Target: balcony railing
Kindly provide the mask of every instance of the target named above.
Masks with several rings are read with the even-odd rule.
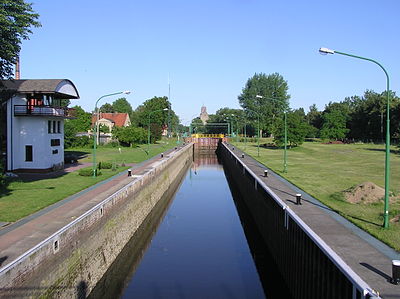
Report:
[[[69,110],[66,108],[47,106],[41,106],[19,105],[14,105],[14,116],[48,116],[65,117],[69,117]]]

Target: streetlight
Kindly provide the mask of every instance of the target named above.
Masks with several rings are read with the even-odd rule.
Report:
[[[94,130],[93,139],[94,137],[93,154],[93,177],[96,177],[97,173],[96,168],[96,153],[97,133],[98,135],[97,128],[97,124],[99,115],[97,107],[98,102],[103,98],[115,95],[122,94],[127,94],[127,95],[131,93],[130,91],[123,91],[114,93],[111,94],[107,94],[102,96],[96,101],[95,106],[94,112],[96,115],[96,121],[94,125]]]
[[[235,132],[236,138],[236,142],[238,142],[239,129],[239,125],[238,116],[234,114],[230,114],[230,115],[233,119],[232,124],[232,131],[234,131],[233,128],[234,128],[233,124],[234,126],[234,121],[236,121],[236,134]]]
[[[342,55],[360,59],[369,61],[374,63],[378,65],[384,72],[386,76],[387,94],[387,108],[386,114],[387,118],[386,127],[386,135],[385,158],[385,193],[384,216],[384,220],[383,227],[388,229],[389,225],[389,188],[390,166],[390,120],[389,89],[389,76],[386,70],[381,64],[376,61],[372,59],[341,52],[322,47],[319,50],[320,54],[326,55],[329,54],[334,54],[336,53]]]
[[[283,172],[286,173],[287,173],[287,111],[284,111],[284,155]],[[280,102],[281,100],[273,98],[267,98],[267,100],[277,101]]]
[[[246,110],[247,110],[256,114],[257,114],[257,120],[258,124],[257,131],[258,132],[257,137],[258,135],[257,140],[258,140],[257,143],[257,151],[258,155],[257,155],[259,158],[259,145],[260,133],[259,118],[259,113],[253,110],[246,108]],[[260,96],[255,96],[258,97],[262,97]]]
[[[156,110],[149,112],[148,119],[148,152],[149,154],[150,142],[150,118],[151,114],[157,112],[162,111],[166,111],[170,110],[167,108],[162,109]]]
[[[228,127],[228,136],[230,131],[230,135],[233,139],[233,126],[231,116],[233,116],[233,114],[229,115],[228,114],[224,120],[227,121]]]

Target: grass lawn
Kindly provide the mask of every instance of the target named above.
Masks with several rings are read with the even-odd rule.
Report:
[[[41,179],[30,181],[25,181],[18,179],[11,181],[8,185],[6,189],[1,191],[0,196],[0,221],[5,222],[13,222],[31,214],[95,184],[129,168],[127,167],[119,167],[116,172],[109,169],[101,169],[102,175],[95,178],[82,176],[78,175],[78,171],[69,173],[63,173],[59,176],[54,178]],[[104,147],[99,147],[96,152],[96,161],[116,162],[118,165],[141,162],[166,150],[176,146],[176,139],[171,139],[169,144],[167,138],[157,144],[152,144],[150,147],[149,155],[146,155],[147,145],[144,145],[139,148],[127,148],[121,147],[121,153],[118,148]],[[65,151],[75,153],[80,156],[79,163],[92,162],[92,149],[88,148],[73,148]]]
[[[377,203],[369,204],[353,204],[346,201],[340,196],[340,192],[353,186],[365,182],[373,182],[384,189],[384,174],[385,156],[384,145],[368,144],[325,144],[318,142],[307,142],[296,148],[288,149],[288,172],[283,174],[283,149],[269,148],[260,147],[260,156],[257,158],[257,143],[247,143],[246,148],[244,143],[231,142],[237,147],[245,151],[260,162],[339,213],[357,225],[398,251],[400,251],[400,222],[390,222],[390,228],[382,229],[384,204],[383,200]],[[396,147],[392,147],[391,162],[390,190],[396,195],[400,195],[400,156]],[[400,199],[391,200],[389,211],[391,219],[400,214]],[[264,139],[260,143],[272,142],[270,140]]]

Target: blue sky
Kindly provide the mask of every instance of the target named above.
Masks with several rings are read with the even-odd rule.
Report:
[[[315,102],[320,110],[330,101],[342,101],[346,96],[361,95],[368,88],[382,93],[386,87],[385,76],[381,69],[372,63],[339,55],[322,56],[317,52],[321,46],[378,60],[387,70],[391,80],[391,89],[400,95],[400,36],[399,0],[308,1],[226,0],[163,0],[133,1],[123,0],[36,0],[32,6],[40,15],[41,28],[35,28],[31,39],[23,42],[21,54],[21,75],[22,79],[65,78],[71,79],[78,88],[81,98],[75,102],[87,111],[92,111],[96,100],[102,95],[125,90],[134,91],[127,98],[134,108],[152,96],[168,96],[168,77],[170,77],[171,101],[175,111],[185,123],[200,113],[201,106],[205,105],[209,113],[215,113],[217,109],[224,107],[239,108],[237,97],[248,79],[255,73],[279,73],[288,81],[291,108],[303,107],[307,110]],[[113,101],[117,97],[103,98],[100,104]]]

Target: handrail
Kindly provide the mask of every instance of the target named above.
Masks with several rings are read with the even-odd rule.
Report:
[[[223,134],[192,134],[191,137],[194,138],[223,138],[226,136]]]
[[[68,115],[68,109],[64,107],[45,106],[27,105],[14,105],[14,116],[62,116],[64,117]]]
[[[291,218],[310,238],[324,253],[340,270],[352,283],[357,289],[361,291],[364,297],[368,294],[372,294],[376,296],[375,292],[372,289],[358,274],[354,272],[332,248],[323,240],[287,205],[246,165],[242,162],[232,150],[228,147],[226,143],[222,143],[223,145],[236,159],[248,172],[257,182],[282,208]]]

